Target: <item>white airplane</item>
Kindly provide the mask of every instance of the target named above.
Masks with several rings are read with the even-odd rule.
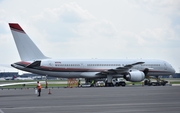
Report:
[[[10,28],[20,56],[21,60],[21,61],[11,64],[11,66],[20,70],[21,70],[33,73],[48,76],[46,75],[51,76],[65,78],[83,78],[88,79],[107,78],[106,86],[107,85],[111,85],[112,83],[112,79],[115,78],[123,78],[127,80],[128,81],[137,82],[142,81],[146,78],[150,76],[155,76],[155,77],[174,74],[175,72],[174,68],[167,62],[162,60],[152,59],[119,59],[111,60],[113,59],[105,60],[100,59],[78,60],[72,60],[56,59],[52,59],[44,55],[29,37],[26,33],[20,26],[19,24],[15,23],[9,23]]]
[[[13,80],[35,80],[33,78],[29,77],[17,77]]]

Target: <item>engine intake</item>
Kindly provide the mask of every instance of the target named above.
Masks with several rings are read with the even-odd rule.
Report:
[[[146,75],[142,72],[138,70],[134,71],[129,72],[129,74],[125,75],[124,78],[125,79],[128,81],[135,82],[139,82],[143,80],[144,80],[145,76]]]

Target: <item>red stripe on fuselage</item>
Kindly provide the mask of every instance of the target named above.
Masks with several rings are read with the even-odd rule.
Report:
[[[96,69],[82,68],[64,68],[66,67],[62,68],[54,68],[45,66],[41,66],[41,69],[55,71],[63,71],[68,72],[66,71],[71,72],[99,72],[104,71],[109,69]]]

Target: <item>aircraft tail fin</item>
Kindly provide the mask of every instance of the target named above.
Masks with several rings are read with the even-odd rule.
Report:
[[[22,61],[26,61],[40,59],[45,59],[49,57],[44,56],[44,55],[34,43],[25,32],[20,26],[19,24],[15,23],[9,23],[9,26],[11,30],[15,43],[21,59]]]

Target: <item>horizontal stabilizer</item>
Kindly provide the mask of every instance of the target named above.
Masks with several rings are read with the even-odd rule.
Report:
[[[32,63],[25,67],[28,68],[40,67],[41,61],[36,61]]]

